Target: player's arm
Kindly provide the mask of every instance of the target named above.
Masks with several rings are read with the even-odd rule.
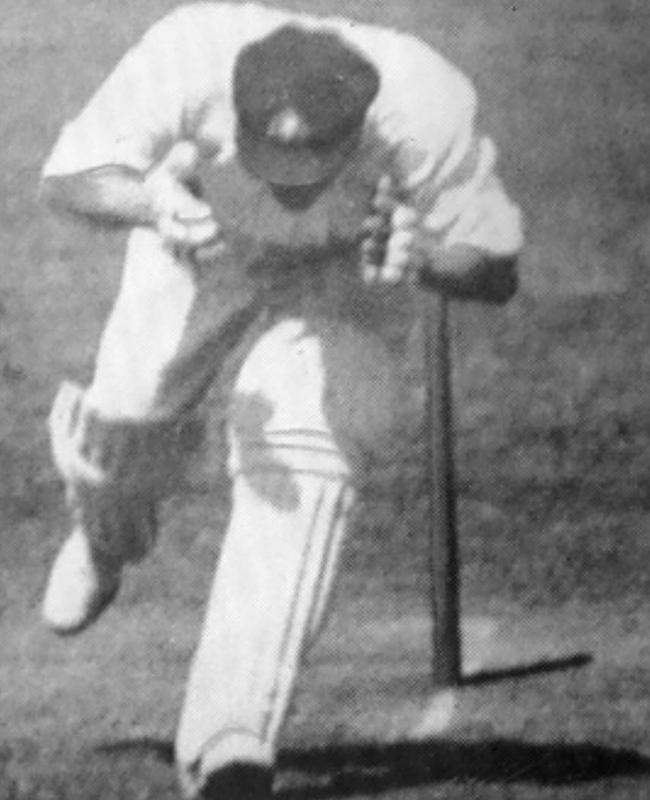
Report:
[[[154,225],[156,221],[152,198],[146,189],[143,175],[134,169],[125,166],[115,165],[67,175],[52,175],[44,177],[41,183],[39,196],[40,200],[56,212],[71,214],[100,225],[115,226],[139,226]]]
[[[498,254],[474,245],[461,243],[441,244],[440,237],[422,225],[415,207],[397,201],[390,193],[389,182],[379,186],[373,213],[366,222],[367,237],[362,240],[362,260],[364,277],[368,283],[398,283],[404,279],[456,299],[471,300],[500,304],[507,302],[515,293],[518,286],[517,253]]]
[[[113,165],[67,175],[51,175],[44,178],[41,185],[41,195],[44,202],[57,211],[71,214],[100,225],[113,226],[150,226],[156,228],[164,240],[171,246],[191,249],[208,248],[212,258],[218,243],[218,230],[208,205],[199,198],[193,188],[199,156],[196,146],[189,142],[180,142],[173,146],[161,162],[144,174],[126,165]],[[207,252],[192,253],[203,258],[208,256]]]
[[[518,255],[495,255],[469,245],[457,244],[446,247],[424,246],[418,257],[412,258],[415,263],[419,262],[417,277],[419,284],[426,288],[438,291],[452,298],[463,300],[472,300],[498,304],[506,303],[516,293],[518,285]]]
[[[202,84],[191,71],[188,77],[183,51],[182,18],[175,14],[154,25],[120,62],[75,120],[65,126],[44,168],[41,183],[41,197],[50,207],[100,225],[154,226],[169,245],[182,248],[212,245],[218,233],[210,209],[192,190],[198,166],[199,154],[196,145],[190,141],[192,110],[202,96]]]
[[[366,279],[395,282],[405,278],[456,298],[504,303],[516,292],[518,254],[522,245],[521,214],[506,193],[496,173],[496,149],[488,138],[479,136],[475,130],[476,96],[469,82],[441,59],[420,47],[414,51],[414,70],[422,77],[423,97],[399,93],[402,125],[397,146],[398,160],[397,179],[383,178],[374,199],[374,215],[370,223],[378,233],[384,258],[378,258],[379,252],[362,254],[364,261],[382,265],[366,271]]]

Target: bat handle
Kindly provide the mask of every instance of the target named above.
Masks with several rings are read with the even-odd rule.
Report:
[[[362,239],[361,264],[362,276],[365,282],[370,283],[378,278],[383,268],[386,257],[386,250],[392,231],[392,216],[396,204],[393,180],[390,175],[384,174],[379,179],[376,190],[371,202],[371,213],[367,223],[370,229]]]

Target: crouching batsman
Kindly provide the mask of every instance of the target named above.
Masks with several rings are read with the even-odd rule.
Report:
[[[43,601],[44,619],[59,634],[77,633],[96,620],[116,596],[124,565],[142,558],[156,541],[156,504],[173,489],[186,456],[184,446],[208,389],[237,340],[243,352],[226,414],[233,504],[200,639],[192,664],[176,742],[179,781],[186,798],[270,797],[275,750],[301,658],[319,629],[354,495],[354,475],[359,453],[386,432],[403,382],[394,378],[395,349],[382,332],[383,308],[407,301],[419,282],[452,296],[505,302],[516,289],[515,260],[521,244],[520,216],[495,173],[495,146],[475,130],[476,94],[467,79],[424,43],[408,35],[339,18],[320,18],[248,4],[203,3],[178,9],[158,23],[131,49],[77,117],[65,126],[43,170],[42,196],[51,207],[99,225],[126,225],[130,231],[120,291],[103,333],[91,385],[62,384],[50,416],[52,450],[66,488],[72,528],[52,566]]]

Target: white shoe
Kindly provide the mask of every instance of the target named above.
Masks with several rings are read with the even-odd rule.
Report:
[[[42,613],[45,623],[55,632],[62,635],[78,633],[94,622],[113,600],[119,588],[120,582],[120,571],[102,565],[94,558],[86,536],[81,528],[77,527],[72,532],[61,548],[51,569],[42,606]]]

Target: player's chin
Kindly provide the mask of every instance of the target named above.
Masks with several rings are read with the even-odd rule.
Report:
[[[237,139],[239,160],[246,170],[269,186],[276,200],[289,211],[304,211],[312,205],[350,160],[360,141],[361,129],[357,129],[344,138],[328,144],[303,143],[287,145],[254,135],[240,124],[238,128]]]
[[[300,212],[308,210],[318,199],[324,191],[329,183],[329,179],[325,179],[319,182],[302,186],[275,184],[270,184],[270,188],[274,197],[286,210],[294,212]]]

